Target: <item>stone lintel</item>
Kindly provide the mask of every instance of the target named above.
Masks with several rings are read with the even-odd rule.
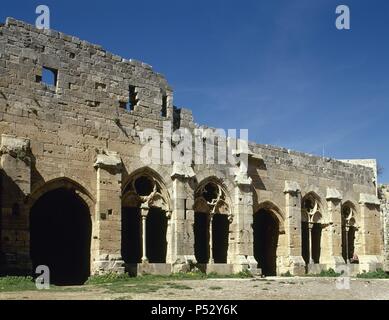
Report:
[[[235,178],[235,180],[234,180],[237,185],[251,185],[252,183],[252,179],[245,173],[238,173]]]
[[[361,193],[359,202],[360,204],[375,205],[380,205],[381,203],[377,196],[373,194],[369,194]]]
[[[30,140],[26,138],[19,138],[14,136],[3,134],[1,136],[1,144],[0,153],[3,154],[8,154],[15,158],[17,158],[21,160],[24,160],[29,157],[30,149]]]
[[[342,200],[343,198],[343,197],[340,191],[339,191],[335,188],[327,188],[327,192],[326,197],[327,200]]]
[[[193,178],[195,175],[193,168],[187,164],[174,162],[173,166],[173,170],[171,176],[173,179],[178,177],[185,178]]]
[[[300,186],[297,182],[293,181],[285,181],[285,185],[284,192],[286,195],[287,193],[294,194],[301,192],[301,190]]]
[[[233,157],[234,156],[238,156],[239,158],[242,154],[243,156],[246,155],[249,159],[263,160],[262,154],[254,153],[248,149],[247,150],[241,149],[239,149],[232,152]]]
[[[120,170],[122,163],[120,156],[115,152],[109,151],[104,151],[104,153],[100,154],[98,154],[95,162],[94,165],[95,168],[114,169]]]

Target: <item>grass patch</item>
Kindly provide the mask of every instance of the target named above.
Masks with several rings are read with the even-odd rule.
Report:
[[[128,281],[132,279],[128,274],[124,274],[108,273],[109,274],[102,275],[98,275],[90,276],[86,282],[84,283],[87,285],[96,285],[110,283],[121,282]]]
[[[282,272],[281,277],[293,277],[293,276],[290,272],[290,271],[285,272],[287,273],[283,273]]]
[[[50,285],[50,290],[64,292],[80,292],[89,290],[93,286],[99,287],[113,292],[134,292],[139,293],[154,292],[164,287],[163,282],[169,281],[192,280],[198,280],[232,278],[253,278],[252,274],[247,270],[235,274],[225,275],[220,275],[215,273],[207,274],[198,271],[186,273],[177,273],[169,275],[145,275],[134,277],[124,274],[109,273],[104,275],[96,275],[89,277],[84,286],[70,287],[65,287]],[[35,285],[35,280],[31,277],[25,277],[8,276],[4,277],[0,277],[0,292],[38,290]],[[180,284],[176,284],[169,286],[174,289],[185,290],[193,289],[188,286]]]
[[[342,275],[342,273],[338,273],[334,270],[331,268],[327,269],[329,270],[323,270],[318,274],[307,274],[304,276],[309,277],[338,277]]]
[[[213,272],[206,275],[205,274],[205,278],[211,279],[216,278],[235,278],[239,279],[250,278],[254,278],[250,271],[246,270],[233,274],[221,275]]]
[[[389,279],[389,273],[388,273],[381,269],[378,270],[373,272],[365,272],[365,271],[357,275],[357,278],[368,279]]]
[[[35,282],[34,281],[32,277],[7,276],[5,277],[0,277],[0,292],[19,291],[36,290]]]

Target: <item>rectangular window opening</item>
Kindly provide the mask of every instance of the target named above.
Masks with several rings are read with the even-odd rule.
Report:
[[[139,100],[137,98],[136,87],[134,86],[129,86],[129,101],[125,103],[121,102],[120,105],[121,107],[126,109],[128,111],[133,111]]]
[[[37,82],[40,82],[50,86],[56,87],[57,85],[58,70],[52,68],[44,67],[42,69],[42,76],[36,76]]]
[[[161,115],[163,117],[167,117],[167,97],[165,94],[162,98],[162,102]]]

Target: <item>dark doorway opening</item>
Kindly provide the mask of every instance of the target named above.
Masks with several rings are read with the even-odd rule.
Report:
[[[347,263],[347,259],[351,262],[355,263],[356,261],[352,258],[354,258],[355,242],[355,238],[356,228],[352,226],[350,226],[348,232],[346,231],[346,227],[342,225],[342,256]],[[346,251],[348,251],[348,255],[346,255]],[[346,238],[348,243],[346,244]]]
[[[167,245],[167,218],[165,213],[162,209],[158,208],[150,208],[146,221],[146,254],[148,259],[150,263],[166,263]]]
[[[314,223],[312,229],[312,235],[311,233],[312,239],[312,258],[314,263],[318,264],[320,263],[321,245],[322,226],[318,223]]]
[[[310,263],[310,241],[311,243],[312,255],[313,263],[320,264],[321,247],[322,225],[318,223],[314,223],[310,234],[309,227],[309,222],[302,222],[302,255],[304,260],[307,265]]]
[[[205,213],[195,212],[194,227],[194,245],[196,261],[200,264],[205,264],[209,262],[209,214]]]
[[[49,192],[40,197],[31,209],[30,214],[30,253],[34,271],[38,265],[45,265],[49,267],[50,271],[50,283],[57,285],[79,285],[84,283],[88,278],[90,274],[90,249],[92,225],[89,209],[86,203],[72,190],[60,188]]]
[[[142,251],[141,230],[141,217],[140,208],[130,207],[123,207],[122,210],[122,232],[121,251],[123,259],[126,264],[135,264],[141,262]]]
[[[307,222],[302,222],[301,224],[302,244],[302,255],[306,265],[308,265],[310,261],[309,243],[310,239],[309,227],[309,223]]]
[[[216,214],[213,216],[212,229],[212,246],[213,250],[212,251],[213,255],[214,263],[227,263],[228,244],[229,230],[229,221],[227,215],[221,214]]]
[[[254,256],[258,262],[258,267],[262,269],[262,274],[267,276],[271,276],[276,275],[277,268],[276,263],[277,255],[277,251],[279,232],[279,225],[278,220],[274,217],[273,213],[264,209],[260,209],[254,216],[253,226],[254,232]]]

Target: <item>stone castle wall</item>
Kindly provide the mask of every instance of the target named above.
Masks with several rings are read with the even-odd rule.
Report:
[[[384,244],[384,270],[389,271],[389,186],[387,185],[381,185],[379,189],[379,196],[381,203],[381,211],[383,224]]]
[[[148,128],[163,130],[164,123],[170,123],[173,128],[195,129],[191,110],[173,107],[173,91],[163,76],[153,71],[150,65],[116,56],[97,46],[53,30],[39,30],[23,22],[9,18],[0,28],[0,100],[1,166],[3,174],[1,190],[1,245],[6,265],[29,268],[29,210],[41,195],[60,186],[76,188],[90,208],[92,223],[91,265],[93,271],[120,268],[121,258],[120,242],[122,195],[133,179],[143,171],[154,178],[165,192],[165,209],[169,214],[167,262],[174,265],[194,260],[194,240],[193,231],[196,191],[204,181],[213,180],[223,185],[230,210],[228,261],[236,269],[255,264],[253,253],[253,214],[262,208],[269,210],[277,217],[280,226],[277,253],[278,272],[299,271],[304,263],[301,256],[301,201],[306,195],[313,194],[320,203],[323,226],[321,264],[333,267],[341,263],[341,223],[340,212],[343,203],[350,203],[354,207],[358,228],[357,245],[361,268],[368,270],[382,263],[382,239],[380,216],[376,195],[375,172],[369,167],[309,155],[271,146],[250,143],[249,179],[238,180],[235,173],[237,168],[232,165],[197,165],[187,168],[156,164],[146,166],[141,159],[141,132]],[[43,68],[54,70],[57,75],[56,86],[49,86],[41,82]],[[130,88],[134,88],[136,104],[131,112],[124,107],[130,100]]]

